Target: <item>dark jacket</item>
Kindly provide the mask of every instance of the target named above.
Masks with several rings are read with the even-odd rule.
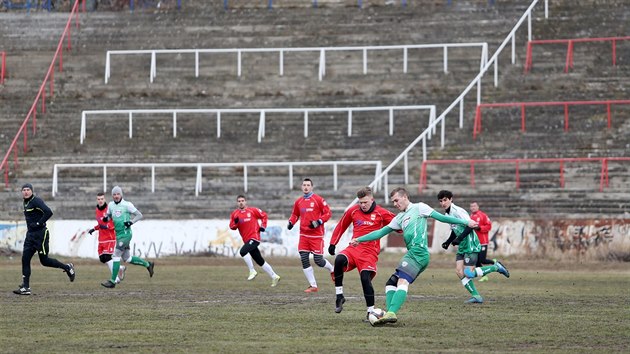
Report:
[[[52,210],[46,205],[42,199],[34,195],[28,199],[24,199],[24,211],[25,219],[27,226],[29,232],[42,230],[46,228],[46,222],[53,214]]]

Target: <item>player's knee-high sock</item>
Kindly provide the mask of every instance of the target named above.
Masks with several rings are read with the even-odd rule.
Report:
[[[113,263],[114,263],[113,259],[111,259],[105,263],[108,267],[110,271],[110,274],[113,273]]]
[[[330,273],[334,272],[334,267],[327,259],[323,259],[325,260],[325,263],[324,268],[326,268]]]
[[[262,269],[273,279],[276,275],[272,267],[269,263],[265,262],[262,266]],[[249,269],[253,269],[253,267]]]
[[[130,263],[136,265],[140,265],[146,268],[147,267],[149,266],[149,262],[139,257],[135,256],[133,256],[130,261]]]
[[[314,267],[310,266],[307,268],[303,269],[303,271],[307,280],[312,287],[317,287],[317,285],[314,274],[313,268]]]
[[[115,283],[117,278],[120,267],[120,258],[118,257],[114,257],[112,258],[113,264],[111,276],[111,282]]]
[[[371,282],[373,272],[367,271],[365,270],[360,273],[360,277],[366,303],[366,306],[369,308],[374,306],[375,302],[375,297],[374,290],[373,286]]]
[[[343,280],[345,267],[347,266],[348,262],[346,256],[342,255],[338,255],[335,259],[334,272],[334,278],[335,286],[336,288],[340,287],[341,289],[341,293],[343,293]]]
[[[397,287],[395,286],[387,285],[386,288],[386,308],[389,309],[391,305],[391,303],[395,293],[396,293]]]
[[[248,253],[244,256],[242,257],[247,266],[250,271],[254,270],[254,267],[251,255]]]
[[[491,266],[487,266],[479,267],[475,268],[475,272],[476,276],[481,277],[493,272],[497,272],[498,268],[498,266],[494,265],[489,265]]]
[[[392,296],[391,302],[387,309],[388,312],[392,312],[397,313],[406,300],[408,289],[408,285],[406,284],[401,284],[403,285],[398,285],[397,289]]]
[[[390,305],[395,292],[396,292],[397,288],[397,284],[399,279],[394,273],[388,280],[386,283],[385,291],[386,299],[386,308],[389,308]]]
[[[466,277],[465,277],[461,279],[462,284],[469,293],[474,297],[479,297],[480,295],[477,290],[472,279],[470,279]]]

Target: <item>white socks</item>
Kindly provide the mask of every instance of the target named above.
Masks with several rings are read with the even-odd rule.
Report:
[[[311,266],[309,267],[303,270],[303,271],[307,280],[312,287],[317,287],[317,285],[314,274],[313,267]]]
[[[254,270],[254,267],[252,259],[249,253],[248,253],[243,257],[242,257],[243,259],[250,271]]]

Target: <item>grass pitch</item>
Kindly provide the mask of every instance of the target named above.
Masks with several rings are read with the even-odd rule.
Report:
[[[271,279],[261,269],[256,279],[247,282],[247,270],[242,260],[211,257],[157,259],[155,276],[150,279],[145,269],[130,264],[125,281],[114,289],[104,289],[99,283],[107,278],[108,268],[94,260],[75,261],[77,279],[71,284],[62,271],[42,267],[35,256],[32,262],[31,296],[18,296],[10,292],[19,285],[21,269],[19,257],[0,259],[0,352],[109,352],[113,350],[128,352],[283,353],[306,352],[526,352],[628,352],[630,345],[630,273],[628,263],[605,263],[551,262],[506,260],[512,278],[493,273],[489,282],[476,284],[485,301],[484,305],[466,305],[467,294],[454,273],[453,256],[434,256],[430,266],[410,288],[408,298],[399,314],[399,323],[377,328],[364,323],[365,305],[357,272],[346,273],[344,285],[347,301],[341,314],[334,314],[334,287],[325,269],[315,269],[320,288],[320,293],[306,295],[303,291],[307,285],[298,258],[268,258],[269,262],[282,278],[277,288],[270,288]],[[399,255],[385,254],[379,263],[379,274],[374,280],[377,307],[384,307],[384,284],[396,265]]]

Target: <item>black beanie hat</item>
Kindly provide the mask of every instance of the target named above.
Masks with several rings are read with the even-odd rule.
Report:
[[[22,186],[22,190],[23,189],[27,188],[34,192],[34,190],[32,184],[28,183],[26,183]]]

